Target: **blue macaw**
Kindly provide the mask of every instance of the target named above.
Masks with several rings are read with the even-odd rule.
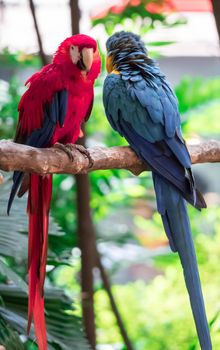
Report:
[[[199,210],[206,207],[205,200],[196,188],[192,173],[190,156],[181,132],[180,119],[177,99],[165,77],[153,60],[149,58],[144,44],[140,37],[130,32],[121,31],[108,38],[106,45],[107,49],[107,57],[106,66],[108,74],[105,80],[104,87],[103,100],[106,114],[111,126],[125,138],[136,153],[152,171],[153,181],[156,195],[157,205],[172,251],[178,252],[184,272],[185,281],[188,292],[199,339],[202,350],[211,350],[212,346],[210,336],[201,287],[195,252],[186,205],[186,200]]]

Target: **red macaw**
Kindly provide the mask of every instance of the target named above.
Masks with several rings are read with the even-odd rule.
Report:
[[[93,103],[93,85],[100,71],[101,63],[96,41],[87,35],[79,34],[68,38],[61,43],[53,58],[52,63],[47,65],[28,79],[26,83],[29,87],[22,97],[18,107],[19,116],[15,139],[15,142],[42,148],[57,145],[70,155],[69,150],[77,140],[81,133],[81,123],[89,118]],[[13,176],[13,183],[7,209],[9,215],[13,200],[19,188],[18,196],[22,195],[27,189],[29,190],[27,208],[29,218],[28,237],[28,261],[29,283],[28,319],[28,333],[33,317],[39,350],[47,350],[47,343],[45,322],[43,289],[47,256],[48,232],[48,218],[52,189],[52,175],[42,176],[34,174],[28,175],[16,170]],[[85,149],[79,149],[88,156]]]

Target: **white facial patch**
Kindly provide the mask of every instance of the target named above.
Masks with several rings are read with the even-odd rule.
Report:
[[[80,53],[78,47],[73,45],[71,45],[70,48],[70,54],[72,62],[75,64],[79,61],[80,57]]]

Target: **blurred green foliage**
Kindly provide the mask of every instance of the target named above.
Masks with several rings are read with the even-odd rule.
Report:
[[[13,53],[6,47],[1,51],[0,60],[0,65],[8,67],[15,67],[15,68],[19,66],[21,68],[34,67],[38,68],[40,65],[40,61],[41,63],[39,56],[36,55],[26,54],[23,52],[17,52]]]
[[[198,134],[202,137],[208,137],[213,136],[211,137],[219,138],[220,134],[220,124],[217,119],[216,116],[220,114],[220,100],[218,100],[211,102],[211,101],[201,106],[198,106],[198,110],[189,111],[187,115],[187,121],[184,130],[186,134]]]
[[[155,1],[149,0],[142,0],[138,1],[129,1],[122,5],[120,4],[110,7],[106,14],[95,17],[92,22],[93,26],[99,25],[103,25],[108,35],[110,35],[116,30],[120,27],[124,30],[130,30],[135,31],[140,34],[143,34],[155,28],[159,23],[166,27],[171,27],[185,23],[185,20],[183,18],[173,19],[171,21],[170,17],[165,14],[161,13],[155,13],[148,10],[147,8],[147,4],[156,2],[161,4],[165,2],[164,0],[159,0]],[[158,42],[158,45],[162,45],[167,43],[162,42]]]
[[[15,134],[15,126],[17,122],[17,110],[20,97],[19,88],[20,90],[20,84],[17,78],[13,77],[10,81],[10,82],[7,89],[5,85],[5,94],[7,94],[7,98],[6,102],[2,101],[2,103],[0,106],[0,116],[1,114],[0,123],[0,137],[3,138],[13,138]]]
[[[137,350],[151,349],[156,350],[199,350],[199,346],[183,276],[181,265],[177,254],[169,253],[165,255],[159,255],[148,263],[154,266],[159,273],[148,285],[142,280],[124,285],[113,285],[113,291],[127,330]],[[195,243],[199,267],[210,326],[213,343],[213,349],[218,349],[220,345],[219,331],[220,319],[220,305],[218,301],[220,297],[220,291],[218,287],[220,282],[219,268],[220,244],[220,207],[212,206],[200,213],[193,208],[189,207],[190,220],[195,238]],[[99,342],[103,344],[122,344],[122,340],[105,291],[98,287],[95,296],[95,301],[97,320],[97,331]],[[67,288],[73,296],[77,288],[72,275],[78,276],[79,266],[60,267],[57,271],[57,283],[63,288]],[[145,220],[147,230],[147,223],[153,226],[152,220]],[[160,233],[162,230],[162,223],[158,222]]]
[[[211,79],[198,78],[194,79],[190,77],[185,77],[181,82],[176,88],[175,90],[179,103],[179,110],[183,117],[182,120],[182,125],[183,129],[186,134],[198,134],[204,137],[207,137],[211,135],[215,137],[219,137],[220,131],[220,126],[216,117],[220,112],[220,78],[218,77]]]
[[[204,104],[209,103],[213,101],[219,101],[220,97],[220,78],[218,77],[210,79],[204,79],[204,77],[193,78],[191,77],[184,77],[180,83],[175,89],[176,94],[179,102],[179,109],[181,114],[187,113],[186,112]]]

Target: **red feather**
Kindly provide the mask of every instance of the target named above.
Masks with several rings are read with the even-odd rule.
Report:
[[[52,63],[44,67],[27,80],[29,87],[22,97],[18,107],[19,113],[19,118],[15,141],[22,143],[35,129],[41,128],[44,117],[44,105],[51,102],[55,93],[64,89],[68,91],[68,100],[64,126],[62,128],[58,123],[48,146],[53,146],[56,142],[67,143],[75,143],[79,136],[83,120],[88,118],[91,111],[91,107],[93,102],[93,89],[94,81],[97,77],[100,71],[101,64],[96,42],[91,38],[85,35],[76,35],[65,40],[59,47],[55,55]],[[28,322],[28,333],[33,319],[34,321],[35,331],[39,350],[47,350],[47,342],[44,309],[44,294],[43,290],[46,268],[48,240],[48,220],[52,190],[52,176],[39,176],[31,173],[30,178],[27,210],[29,218],[28,239],[28,259],[29,281]],[[94,58],[92,66],[86,77],[82,75],[80,69],[72,63],[69,53],[70,45],[77,45],[81,51],[84,47],[93,48],[94,52]]]
[[[29,281],[29,293],[28,316],[28,334],[30,329],[32,318],[34,318],[34,323],[37,341],[40,350],[47,350],[46,332],[44,312],[44,295],[43,288],[45,276],[47,256],[48,236],[48,226],[50,203],[52,191],[52,176],[50,175],[43,177],[33,174],[30,177],[28,204],[27,210],[29,218],[29,237],[28,244],[29,248],[28,255]]]

